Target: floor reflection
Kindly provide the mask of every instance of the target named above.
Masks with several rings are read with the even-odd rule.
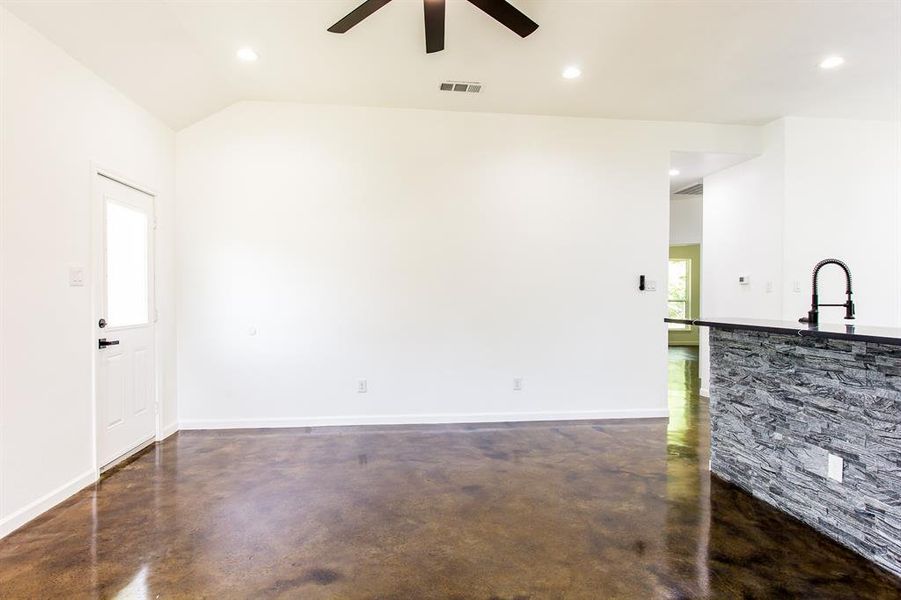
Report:
[[[668,400],[670,415],[667,431],[667,494],[668,502],[667,525],[667,554],[670,571],[667,584],[682,597],[696,597],[709,595],[708,542],[710,525],[708,455],[709,431],[706,404],[698,395],[698,354],[696,348],[674,347],[669,350],[668,373]],[[696,535],[685,535],[689,531]]]
[[[119,592],[114,595],[114,600],[145,600],[151,598],[147,583],[147,578],[148,568],[146,565],[141,567],[138,572],[131,581],[126,584]]]
[[[182,432],[0,542],[0,598],[169,598],[593,598],[899,598],[899,581],[802,524],[708,475],[709,431],[706,401],[697,394],[697,355],[686,349],[671,351],[669,364],[671,420],[663,420],[250,431]]]

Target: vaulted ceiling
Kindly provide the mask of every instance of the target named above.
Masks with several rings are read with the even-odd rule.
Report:
[[[325,31],[362,0],[229,1],[142,1],[18,0],[1,4],[144,107],[177,130],[241,99],[638,119],[760,124],[785,115],[898,120],[901,109],[901,3],[894,1],[734,1],[510,0],[541,27],[523,40],[464,0],[447,0],[445,51],[425,54],[422,0],[394,0],[344,35]],[[480,81],[484,86],[481,94],[439,92],[439,82],[446,80]],[[822,57],[840,53],[847,64],[830,72],[817,68]],[[234,58],[237,48],[252,46],[260,56],[255,63],[243,63]],[[565,65],[580,65],[583,77],[569,81],[560,76]]]

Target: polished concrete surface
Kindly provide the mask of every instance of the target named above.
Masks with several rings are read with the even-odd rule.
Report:
[[[180,433],[0,542],[0,598],[395,598],[519,599],[528,598],[900,598],[901,582],[823,536],[707,474],[708,432],[705,402],[697,396],[695,353],[678,349],[670,359],[670,421],[549,423],[487,426],[400,427]]]

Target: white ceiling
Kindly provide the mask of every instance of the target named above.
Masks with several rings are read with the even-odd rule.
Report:
[[[448,0],[446,51],[430,55],[424,54],[422,0],[395,0],[343,36],[325,30],[362,0],[201,1],[125,0],[0,0],[8,9],[177,130],[239,100],[288,100],[304,102],[640,119],[759,124],[787,115],[897,120],[901,111],[901,2],[864,0],[679,1],[512,0],[541,27],[530,37],[521,39],[464,0]],[[478,95],[437,91],[439,81],[446,79],[484,82],[484,92]],[[816,67],[825,55],[842,54],[848,63],[832,72]],[[248,44],[261,55],[257,63],[238,63],[234,51]],[[585,75],[577,81],[562,80],[559,73],[566,64],[580,64]]]
[[[671,168],[676,169],[679,173],[670,177],[670,192],[674,193],[702,182],[703,178],[720,171],[750,159],[753,155],[723,153],[689,152],[673,151],[671,155]]]

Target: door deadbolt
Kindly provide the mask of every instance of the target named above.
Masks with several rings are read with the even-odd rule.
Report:
[[[102,319],[99,319],[98,326],[101,328],[105,328],[107,324],[107,322],[104,318],[100,318]]]

